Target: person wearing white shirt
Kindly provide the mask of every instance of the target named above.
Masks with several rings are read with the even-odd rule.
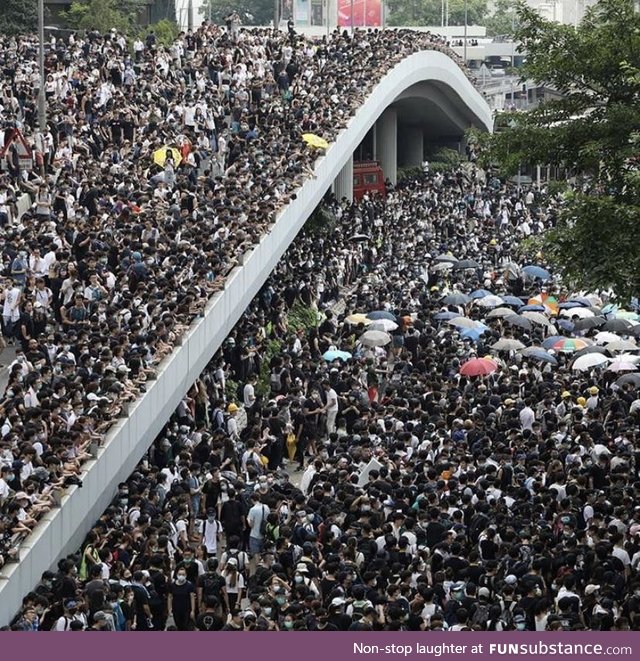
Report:
[[[338,397],[336,391],[331,387],[330,382],[326,381],[322,383],[326,398],[326,404],[324,408],[327,416],[326,426],[327,434],[332,434],[335,430],[335,423],[339,408],[338,401]]]
[[[535,421],[535,413],[531,407],[531,403],[528,398],[525,403],[525,407],[520,411],[519,416],[521,427],[524,430],[531,430],[532,426]]]

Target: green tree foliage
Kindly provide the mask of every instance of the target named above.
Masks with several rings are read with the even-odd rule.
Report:
[[[517,4],[516,0],[497,0],[494,4],[493,11],[485,18],[484,25],[487,29],[487,36],[512,36],[518,26],[517,15]]]
[[[64,15],[69,25],[78,30],[96,30],[104,34],[113,28],[128,34],[136,32],[139,28],[138,19],[142,4],[142,0],[79,0],[72,3],[69,9]]]
[[[439,26],[442,22],[442,0],[388,0],[387,5],[389,14],[388,23],[393,26]],[[468,25],[482,25],[487,12],[487,0],[468,0],[467,7],[467,19]],[[464,7],[464,0],[449,0],[449,25],[463,25],[465,16]]]
[[[561,100],[548,101],[532,111],[513,114],[507,127],[487,139],[486,162],[498,162],[508,175],[515,173],[520,164],[557,164],[569,169],[589,184],[565,200],[556,227],[545,236],[545,254],[559,267],[568,283],[591,288],[612,288],[622,300],[640,292],[640,254],[636,239],[640,218],[640,189],[637,158],[640,127],[640,15],[634,12],[632,0],[602,0],[589,11],[577,29],[547,21],[525,6],[518,8],[520,26],[516,35],[527,55],[523,76],[558,90],[563,96]]]
[[[201,8],[201,12],[208,20],[209,16],[213,24],[225,25],[225,18],[234,11],[238,13],[244,25],[253,25],[260,26],[269,25],[272,21],[274,17],[274,4],[273,0],[209,0],[209,3],[204,3]]]
[[[152,25],[148,26],[145,32],[146,35],[152,30],[154,31],[158,43],[165,46],[170,46],[177,37],[179,33],[179,28],[176,23],[168,19],[163,19]]]
[[[36,0],[0,0],[0,34],[7,35],[14,35],[35,32],[37,28],[37,4]]]

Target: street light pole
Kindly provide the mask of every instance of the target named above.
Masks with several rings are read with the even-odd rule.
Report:
[[[47,123],[46,118],[45,74],[44,59],[44,0],[38,0],[38,23],[39,45],[39,73],[40,81],[38,97],[38,113],[39,129],[43,134],[46,130]]]
[[[463,55],[464,63],[466,66],[467,60],[467,40],[468,18],[468,0],[464,0],[464,34]]]

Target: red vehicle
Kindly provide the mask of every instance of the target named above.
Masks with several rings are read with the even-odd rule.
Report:
[[[384,198],[386,193],[385,181],[383,171],[378,161],[363,161],[361,162],[354,162],[353,171],[353,195],[355,200],[359,201],[365,193],[376,193]]]

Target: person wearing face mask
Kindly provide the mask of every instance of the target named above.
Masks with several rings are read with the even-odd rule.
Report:
[[[168,610],[173,616],[175,624],[179,631],[186,631],[190,629],[192,623],[195,619],[195,612],[196,596],[194,584],[187,580],[187,573],[185,569],[178,569],[175,574],[175,578],[169,588],[168,595]]]
[[[8,484],[13,481],[15,476],[12,470],[9,466],[2,466],[0,469],[0,504],[8,498],[12,490]]]

